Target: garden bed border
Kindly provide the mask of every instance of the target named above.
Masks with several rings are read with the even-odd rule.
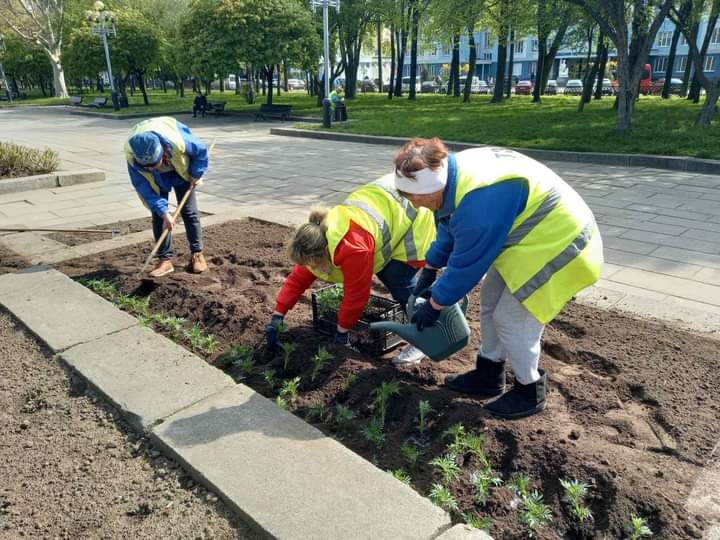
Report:
[[[106,178],[105,172],[95,169],[81,170],[57,171],[52,173],[12,178],[0,180],[0,194],[4,194],[20,192],[37,189],[43,189],[63,187],[82,184],[98,182],[104,182]]]

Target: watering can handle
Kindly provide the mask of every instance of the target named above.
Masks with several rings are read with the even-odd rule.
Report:
[[[415,311],[415,306],[417,298],[416,296],[411,294],[408,300],[406,310],[408,318],[411,319]],[[463,313],[466,313],[469,301],[468,295],[465,295],[460,302],[460,307]],[[420,292],[420,295],[424,294],[430,287],[426,287],[423,291]]]

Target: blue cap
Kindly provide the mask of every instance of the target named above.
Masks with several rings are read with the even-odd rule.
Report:
[[[141,165],[153,165],[159,162],[162,158],[163,150],[161,142],[158,136],[151,132],[144,132],[135,135],[129,139],[129,143],[137,163]]]

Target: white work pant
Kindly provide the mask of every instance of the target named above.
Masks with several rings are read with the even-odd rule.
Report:
[[[487,272],[481,290],[481,346],[479,354],[489,360],[498,361],[510,360],[516,379],[522,384],[529,384],[540,379],[538,367],[542,336],[544,327],[510,292],[494,265]]]

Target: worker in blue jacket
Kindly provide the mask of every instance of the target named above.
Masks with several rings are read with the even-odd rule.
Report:
[[[481,345],[474,370],[445,378],[445,384],[451,389],[480,397],[501,396],[484,407],[492,414],[506,418],[519,418],[540,412],[545,406],[547,375],[539,366],[541,339],[545,327],[574,295],[599,280],[603,259],[601,238],[591,210],[577,193],[548,167],[520,153],[497,147],[474,148],[451,155],[439,139],[412,139],[395,156],[395,188],[416,207],[429,208],[434,212],[438,235],[426,255],[426,266],[421,272],[413,295],[417,296],[431,286],[431,298],[416,309],[412,320],[419,330],[436,323],[443,307],[454,304],[481,282]],[[505,361],[510,360],[515,377],[513,388],[505,392]]]
[[[203,253],[202,232],[195,188],[201,184],[201,179],[208,167],[208,147],[193,135],[188,127],[171,117],[159,117],[143,121],[136,125],[125,145],[125,151],[130,179],[142,202],[151,210],[154,236],[157,242],[165,228],[170,230],[158,251],[159,262],[149,275],[153,277],[159,277],[174,271],[171,232],[175,224],[169,206],[169,193],[174,190],[179,203],[190,188],[192,191],[181,212],[191,253],[188,270],[194,273],[202,273],[208,268]]]

